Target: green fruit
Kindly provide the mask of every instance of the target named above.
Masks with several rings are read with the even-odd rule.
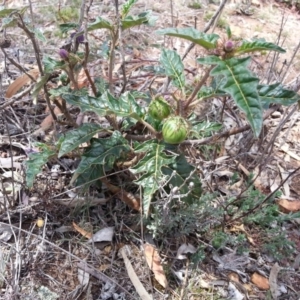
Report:
[[[149,111],[148,111],[151,117],[160,121],[166,118],[170,115],[171,111],[170,105],[165,101],[163,97],[160,96],[153,99],[149,106]]]
[[[188,134],[189,130],[189,126],[186,120],[183,118],[179,116],[173,116],[175,117],[171,117],[166,120],[163,126],[162,131],[163,138],[166,143],[173,144],[178,144],[184,141],[186,138]]]

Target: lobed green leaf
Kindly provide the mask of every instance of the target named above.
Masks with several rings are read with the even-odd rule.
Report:
[[[124,19],[128,14],[133,5],[138,1],[136,0],[128,0],[122,5],[121,12],[121,18]]]
[[[184,92],[185,88],[185,84],[184,67],[183,63],[180,57],[177,53],[176,51],[172,50],[163,49],[161,54],[160,61],[165,70],[165,74],[172,79],[172,83],[182,91]]]
[[[206,49],[212,49],[216,48],[216,43],[219,38],[220,37],[216,34],[207,34],[199,31],[193,28],[165,28],[167,29],[162,29],[155,32],[158,34],[172,36],[182,38],[190,41],[205,48]]]
[[[299,101],[300,99],[300,95],[297,93],[291,90],[286,89],[279,83],[274,83],[276,84],[268,85],[259,85],[258,88],[258,93],[262,102],[263,107],[267,108],[272,103],[280,104],[286,106],[291,105]]]
[[[41,143],[37,144],[41,149],[41,152],[29,154],[29,158],[26,162],[25,160],[26,172],[26,184],[29,188],[33,186],[34,180],[36,176],[41,170],[44,165],[48,162],[49,158],[55,155],[55,151],[46,145]]]
[[[100,125],[91,123],[85,123],[80,126],[80,127],[73,130],[67,133],[66,134],[63,139],[59,150],[58,157],[60,157],[70,152],[75,149],[81,144],[89,141],[99,132],[103,130],[103,129]]]
[[[140,119],[144,113],[142,108],[138,104],[133,96],[129,91],[121,95],[119,99],[114,97],[107,91],[102,95],[98,98],[93,97],[86,95],[77,95],[71,91],[61,94],[61,97],[68,102],[79,107],[83,111],[93,111],[99,115],[104,116],[108,114],[114,114],[118,116],[125,117],[132,117],[136,119]]]
[[[78,24],[76,23],[65,23],[63,24],[59,24],[59,28],[61,32],[62,33],[64,33],[62,34],[69,32],[67,31],[73,30],[78,28]]]
[[[275,44],[268,42],[265,41],[265,40],[259,39],[261,40],[250,41],[246,41],[244,40],[240,46],[235,49],[235,53],[239,55],[257,51],[274,51],[282,53],[283,53],[287,52],[282,48]]]
[[[151,201],[154,195],[158,190],[161,185],[162,187],[165,181],[166,183],[166,178],[162,171],[162,167],[170,164],[175,161],[174,156],[168,155],[164,152],[166,145],[156,140],[151,140],[143,143],[135,148],[135,152],[140,153],[146,152],[146,154],[134,167],[130,169],[132,173],[141,175],[139,179],[134,182],[139,185],[143,188],[143,211],[146,216],[148,216],[150,207]]]
[[[89,31],[91,31],[99,29],[106,29],[113,30],[113,25],[108,21],[103,18],[99,17],[97,17],[95,21],[92,23],[88,24],[87,29]]]
[[[134,16],[127,16],[123,19],[121,21],[121,26],[122,30],[125,30],[135,26],[143,25],[152,25],[154,20],[153,16],[152,16],[150,11],[148,12],[144,12],[138,15]]]
[[[220,88],[232,96],[233,99],[237,105],[245,114],[254,132],[255,136],[259,135],[262,127],[263,115],[262,108],[257,90],[258,84],[258,79],[248,70],[247,66],[250,60],[250,57],[242,58],[231,58],[226,60],[222,60],[214,55],[203,59],[198,59],[198,63],[213,64],[217,65],[211,72],[212,77],[222,75],[225,80],[221,84]]]
[[[48,56],[44,56],[43,60],[44,68],[45,72],[47,73],[51,73],[56,70],[64,68],[66,65],[66,63],[62,60],[56,60]]]
[[[105,175],[106,172],[112,170],[114,165],[116,161],[122,157],[123,153],[129,152],[130,148],[127,140],[123,138],[120,132],[114,131],[112,135],[108,138],[98,139],[92,139],[91,144],[86,150],[82,157],[81,161],[71,181],[76,183],[76,185],[87,184],[91,184],[95,180]]]

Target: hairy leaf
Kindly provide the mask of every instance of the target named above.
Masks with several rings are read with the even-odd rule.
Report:
[[[60,157],[70,152],[75,149],[81,144],[87,142],[91,139],[93,138],[93,136],[103,129],[100,125],[91,123],[86,123],[75,129],[67,133],[64,137],[60,146],[58,157]]]
[[[46,42],[47,40],[44,35],[42,31],[38,28],[35,28],[33,31],[35,35],[35,37],[39,40],[43,42]]]
[[[134,182],[139,185],[143,188],[143,211],[146,216],[148,216],[151,202],[153,196],[161,186],[163,186],[167,179],[164,175],[162,171],[162,167],[170,164],[174,162],[175,160],[174,156],[168,155],[164,152],[165,148],[165,144],[161,143],[156,140],[151,140],[143,143],[135,148],[135,152],[140,153],[146,152],[146,154],[134,167],[130,169],[132,173],[141,175],[139,179]]]
[[[5,17],[7,18],[3,18],[2,21],[1,31],[6,28],[13,27],[15,27],[17,25],[17,21],[16,17]]]
[[[18,12],[19,11],[18,9],[14,9],[14,8],[9,9],[3,8],[5,9],[1,9],[0,12],[0,18],[4,18],[4,17],[8,16],[14,12]]]
[[[82,159],[72,179],[72,182],[76,182],[77,185],[87,183],[85,184],[89,184],[93,181],[105,175],[105,172],[112,170],[113,167],[116,160],[120,159],[123,153],[130,151],[130,148],[127,140],[123,138],[120,132],[115,131],[110,138],[96,139],[92,139],[90,145],[82,156]]]
[[[105,92],[101,97],[97,98],[86,95],[77,95],[70,91],[70,92],[61,94],[61,97],[67,101],[67,102],[80,107],[82,111],[91,111],[95,112],[99,115],[115,114],[115,115],[123,117],[132,117],[136,119],[140,119],[144,114],[143,110],[137,103],[135,99],[129,91],[121,95],[119,99],[112,96],[109,92]]]
[[[177,53],[176,51],[171,50],[163,49],[161,54],[160,61],[165,70],[166,75],[170,77],[172,79],[172,83],[182,91],[184,91],[185,87],[184,66],[182,61],[180,57]]]
[[[214,49],[216,46],[216,42],[219,38],[220,37],[216,34],[207,34],[199,31],[193,28],[168,28],[156,31],[157,34],[172,36],[173,36],[185,39],[190,41],[205,48],[206,49]]]
[[[222,126],[221,124],[214,122],[206,121],[202,121],[204,122],[198,122],[197,124],[193,124],[192,128],[189,134],[190,137],[193,138],[191,137],[201,138],[209,136],[214,132],[217,132],[221,130]]]
[[[152,16],[151,17],[151,12],[144,12],[140,14],[135,16],[127,16],[122,20],[121,21],[121,26],[122,30],[128,29],[132,27],[142,25],[142,24],[147,25],[152,25],[154,20]]]
[[[203,85],[197,95],[197,98],[200,99],[204,100],[207,99],[214,97],[218,97],[227,95],[223,91],[216,89],[211,86],[210,87],[204,86]]]
[[[55,155],[55,151],[50,148],[47,145],[40,143],[36,145],[39,146],[41,150],[41,152],[29,154],[29,160],[25,161],[26,171],[26,184],[29,188],[33,186],[34,180],[37,174],[41,171],[42,167],[46,164],[51,156]]]
[[[92,23],[88,24],[87,29],[89,31],[91,31],[99,29],[106,29],[113,30],[113,25],[108,21],[100,17],[97,17],[95,21]]]
[[[291,90],[286,89],[279,83],[274,83],[276,84],[268,85],[259,85],[258,88],[258,92],[262,102],[263,107],[268,108],[269,104],[274,103],[283,105],[287,106],[295,103],[299,101],[300,99],[300,95],[299,95],[295,92]]]
[[[128,0],[122,5],[121,12],[121,17],[122,19],[126,17],[128,14],[133,5],[138,1],[136,0]]]
[[[35,98],[36,98],[41,90],[47,82],[50,76],[50,74],[45,74],[45,75],[41,77],[39,81],[36,83],[32,92],[32,97]]]
[[[262,50],[269,51],[274,51],[282,53],[283,53],[287,52],[282,48],[272,43],[264,41],[266,40],[259,39],[261,40],[249,41],[243,41],[241,45],[237,48],[235,49],[235,53],[239,54],[239,55],[256,51],[264,51]]]
[[[63,23],[65,24],[61,24],[60,23],[59,28],[61,32],[62,33],[66,33],[71,30],[77,29],[78,25],[77,23]]]
[[[46,74],[47,73],[52,73],[54,70],[61,69],[65,66],[66,66],[66,63],[64,61],[60,60],[56,60],[50,57],[46,56],[44,56],[43,61],[44,66]]]
[[[254,132],[255,136],[259,136],[262,126],[262,108],[257,90],[258,83],[258,79],[252,75],[252,73],[248,70],[247,66],[250,60],[250,57],[242,58],[231,58],[226,60],[222,60],[215,56],[211,56],[202,59],[198,59],[198,62],[204,64],[216,64],[217,66],[211,71],[211,75],[214,76],[222,75],[226,80],[222,82],[221,89],[230,94],[237,105],[245,114]]]

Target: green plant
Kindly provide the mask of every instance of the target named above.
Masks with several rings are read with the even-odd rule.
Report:
[[[216,27],[217,25],[217,27],[225,29],[228,25],[228,22],[223,18],[219,18],[217,21]],[[208,12],[206,14],[205,12],[204,19],[207,22],[212,18],[213,14],[214,13]]]
[[[256,51],[270,51],[285,52],[280,46],[261,40],[232,42],[230,29],[227,30],[227,36],[222,38],[216,34],[207,34],[192,28],[177,29],[173,28],[158,30],[157,34],[183,38],[204,48],[207,55],[197,60],[203,66],[204,73],[196,86],[191,86],[187,83],[183,61],[176,51],[162,48],[157,71],[169,78],[172,87],[169,87],[170,111],[161,115],[149,111],[150,94],[127,89],[125,73],[123,80],[123,87],[120,94],[116,93],[113,71],[117,53],[122,51],[119,37],[127,30],[135,26],[151,25],[154,20],[150,12],[144,12],[137,15],[130,15],[130,10],[137,0],[128,0],[118,11],[117,18],[113,21],[98,17],[84,29],[81,24],[73,23],[59,24],[62,34],[69,34],[70,29],[74,31],[70,36],[72,41],[59,50],[57,57],[44,56],[43,64],[40,68],[41,78],[35,87],[33,94],[37,96],[40,90],[44,89],[48,105],[54,119],[58,121],[52,109],[51,98],[64,114],[67,124],[76,127],[60,137],[55,146],[41,145],[40,152],[32,154],[26,163],[27,169],[26,175],[28,187],[32,186],[35,176],[48,159],[56,156],[61,157],[75,151],[84,143],[89,143],[81,154],[81,160],[73,176],[71,183],[77,186],[88,186],[93,183],[101,181],[116,191],[117,186],[112,186],[107,178],[110,173],[124,170],[122,166],[127,165],[130,181],[134,180],[135,186],[141,188],[142,201],[141,205],[144,215],[149,216],[152,212],[151,202],[158,193],[167,199],[177,199],[187,207],[199,204],[202,192],[200,179],[196,168],[189,163],[177,145],[187,138],[193,139],[212,135],[221,129],[221,124],[196,121],[192,113],[193,107],[203,100],[215,97],[231,97],[237,106],[245,115],[256,137],[260,135],[263,119],[263,111],[272,103],[288,105],[298,102],[299,96],[295,93],[285,89],[278,83],[270,85],[259,84],[259,80],[248,68],[251,57],[247,55]],[[109,47],[105,47],[105,55],[109,58],[107,83],[99,78],[92,80],[87,67],[88,59],[91,59],[88,41],[84,39],[94,30],[106,30]],[[0,15],[3,19],[3,28],[18,26],[29,36],[36,49],[36,38],[43,38],[23,20],[22,16],[26,11],[14,10],[0,10]],[[83,124],[78,127],[68,111],[66,103],[79,107],[82,112],[90,111],[107,120],[107,127],[96,124]],[[59,86],[48,91],[46,85],[55,72],[61,72],[60,78],[65,78]],[[127,193],[122,199],[134,208],[139,209],[139,199]],[[78,75],[81,70],[91,87],[92,95],[78,81]],[[179,126],[167,126],[168,122],[174,120],[181,120]],[[101,132],[104,138],[94,137]],[[209,76],[214,80],[207,84]],[[37,50],[37,60],[40,60]],[[180,132],[180,137],[175,136]]]
[[[192,9],[201,9],[202,7],[202,5],[199,1],[195,0],[193,1],[192,2],[188,4],[188,7]]]

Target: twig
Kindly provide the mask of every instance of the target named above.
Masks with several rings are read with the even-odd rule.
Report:
[[[0,105],[0,110],[5,108],[11,105],[17,100],[18,100],[24,96],[32,90],[35,84],[33,84],[31,85],[24,90],[18,94],[14,95],[10,100],[6,102],[1,106]]]
[[[274,52],[273,59],[270,67],[268,71],[268,75],[267,82],[268,84],[271,80],[273,71],[275,63],[277,62],[277,60],[279,53]],[[280,29],[278,35],[276,44],[279,45],[280,40],[283,29],[287,20],[284,19],[284,14],[282,17]]]
[[[0,48],[4,55],[5,55],[6,59],[8,59],[10,63],[11,63],[16,67],[22,72],[26,74],[33,82],[37,82],[36,81],[22,66],[17,62],[13,59],[9,57],[5,50],[2,48]]]
[[[283,76],[282,77],[281,82],[283,83],[289,70],[296,55],[299,50],[300,46],[300,40],[295,50],[294,51],[292,56],[287,67]]]
[[[214,68],[214,65],[207,69],[205,74],[204,75],[201,80],[194,89],[192,93],[186,101],[184,106],[184,110],[187,110],[190,104],[201,88],[208,78],[211,70]]]
[[[203,31],[205,33],[207,32],[214,23],[216,19],[217,19],[220,14],[221,16],[222,11],[224,8],[227,1],[228,0],[223,0],[218,9],[212,17],[208,23],[205,27]],[[182,60],[184,60],[190,51],[194,48],[195,44],[196,43],[192,43],[188,48],[182,57]]]
[[[30,232],[23,229],[10,224],[10,228],[16,229],[20,232],[23,232],[30,235],[35,238],[41,240],[46,243],[50,245],[54,248],[59,250],[68,255],[74,259],[79,260],[82,266],[86,265],[89,269],[94,270],[94,272],[98,274],[102,274],[100,275],[102,276],[96,277],[105,282],[109,281],[110,282],[111,282],[117,286],[128,295],[131,299],[135,299],[127,290],[118,283],[109,277],[92,266],[87,264],[87,263],[75,255],[70,252],[47,240],[40,236]],[[0,222],[0,225],[7,226],[7,224],[3,222]]]
[[[185,298],[185,289],[187,285],[188,279],[188,272],[190,263],[190,259],[188,258],[187,257],[186,266],[185,275],[183,284],[182,285],[180,297],[180,300],[184,300]]]
[[[200,145],[214,143],[218,142],[221,138],[228,137],[245,131],[250,129],[252,127],[248,124],[242,127],[236,127],[221,133],[214,135],[210,137],[201,139],[199,140],[187,140],[182,142],[181,144],[184,145],[191,145],[195,144]],[[266,112],[263,118],[264,121],[266,119],[275,112],[278,108],[278,106],[274,106]]]
[[[44,73],[40,55],[40,50],[35,38],[34,34],[28,29],[23,20],[21,15],[18,13],[19,18],[20,22],[18,22],[18,27],[19,27],[24,30],[30,40],[31,40],[34,50],[37,63],[41,76],[44,76]],[[57,121],[57,118],[51,105],[51,103],[48,90],[46,84],[46,82],[43,87],[44,92],[47,105],[50,111],[52,117],[54,121]]]
[[[300,169],[300,167],[298,167],[298,168],[289,174],[280,184],[277,188],[266,197],[265,197],[263,201],[259,203],[251,209],[244,214],[235,218],[230,220],[226,225],[228,226],[228,225],[233,223],[241,219],[250,214],[256,210],[262,207],[262,205],[268,201],[284,184],[286,182],[287,182],[290,177],[297,173]]]
[[[170,4],[171,16],[171,24],[173,28],[174,26],[174,19],[173,12],[174,14],[173,7],[173,0],[170,0]]]
[[[89,44],[87,40],[85,43],[85,58],[83,64],[84,71],[87,77],[92,89],[94,96],[98,95],[97,94],[97,90],[93,80],[92,79],[89,72],[87,68],[87,64],[89,53]]]

